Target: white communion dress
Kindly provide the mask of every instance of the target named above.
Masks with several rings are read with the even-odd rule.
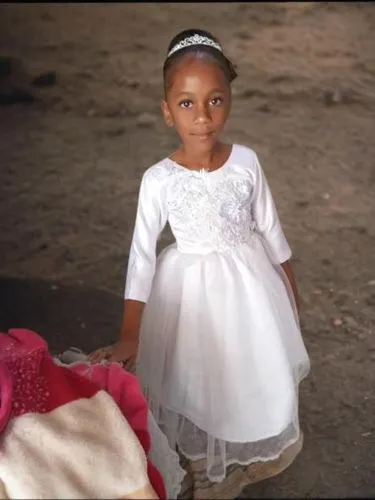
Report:
[[[291,257],[291,251],[284,235],[266,179],[255,152],[247,147],[233,144],[230,156],[221,168],[212,172],[190,170],[167,158],[149,168],[144,174],[141,182],[136,220],[129,260],[124,298],[145,302],[137,364],[137,372],[154,416],[172,446],[176,446],[190,460],[206,459],[206,471],[209,481],[219,482],[224,479],[227,466],[234,463],[245,465],[275,459],[300,437],[298,413],[298,384],[309,372],[309,358],[303,342],[291,289],[280,265]],[[176,241],[156,256],[157,239],[168,221]]]

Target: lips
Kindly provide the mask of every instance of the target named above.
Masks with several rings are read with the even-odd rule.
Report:
[[[202,139],[206,139],[210,138],[213,134],[213,131],[208,131],[204,132],[200,132],[194,133],[192,135],[195,137]]]

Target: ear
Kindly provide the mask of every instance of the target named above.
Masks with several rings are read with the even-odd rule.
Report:
[[[173,127],[173,119],[168,106],[167,102],[164,100],[162,100],[161,104],[161,108],[164,118],[165,122],[168,127]]]

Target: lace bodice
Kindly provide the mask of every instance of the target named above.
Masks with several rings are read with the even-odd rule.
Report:
[[[166,206],[170,227],[176,239],[177,247],[183,252],[206,253],[215,250],[225,251],[240,243],[247,241],[252,228],[251,207],[251,186],[242,179],[232,175],[231,180],[225,172],[218,172],[209,173],[205,171],[188,172],[172,164],[169,168],[179,170],[171,181],[166,198]]]
[[[290,258],[290,249],[283,233],[267,182],[256,155],[252,150],[244,146],[234,145],[231,154],[223,166],[216,171],[210,172],[204,170],[192,171],[168,159],[163,160],[146,171],[141,183],[136,221],[129,258],[125,297],[143,301],[147,301],[155,268],[157,238],[168,221],[180,252],[206,254],[214,251],[231,252],[236,246],[248,242],[254,230],[263,236],[276,262],[282,262]]]

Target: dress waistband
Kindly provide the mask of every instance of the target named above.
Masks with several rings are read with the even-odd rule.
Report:
[[[253,231],[250,231],[246,238],[230,242],[220,242],[216,244],[210,243],[204,244],[194,243],[176,242],[175,245],[178,251],[182,253],[192,254],[207,255],[213,253],[226,253],[230,252],[239,247],[250,244],[251,242],[257,234]]]

